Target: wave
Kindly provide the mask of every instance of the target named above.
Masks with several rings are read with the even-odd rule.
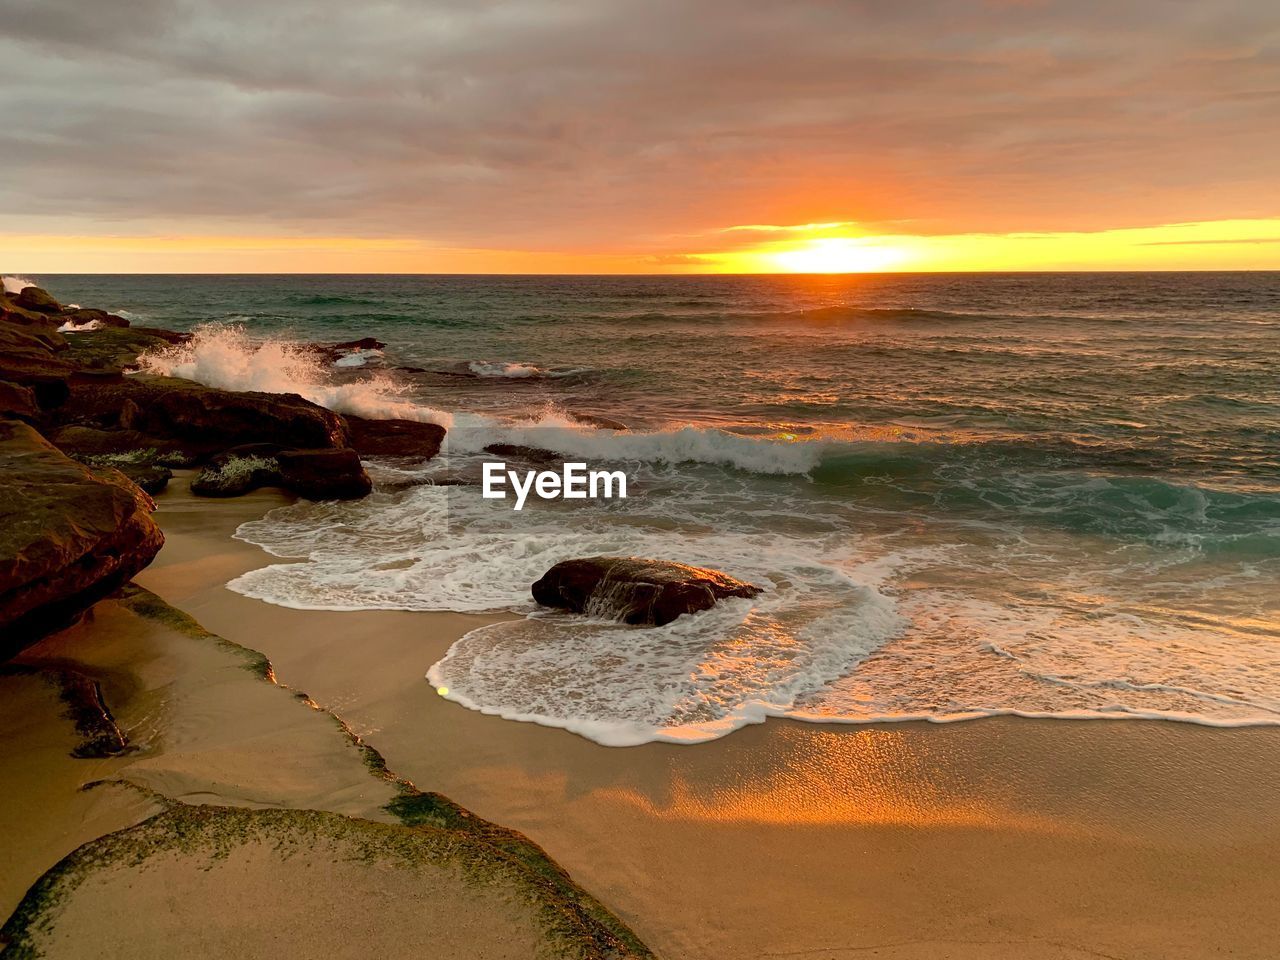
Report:
[[[36,286],[36,284],[28,278],[16,275],[4,275],[0,280],[3,285],[3,293],[11,295],[15,295],[19,293],[24,289],[28,287]]]
[[[514,362],[469,361],[466,368],[477,377],[486,378],[517,379],[555,379],[573,376],[590,372],[590,368],[583,367],[567,368],[543,368],[533,364]]]
[[[489,445],[499,443],[542,449],[565,456],[596,462],[632,462],[672,465],[690,463],[727,467],[758,474],[806,476],[820,461],[825,444],[820,442],[790,441],[750,438],[710,428],[688,426],[653,432],[626,431],[591,426],[553,408],[526,420],[506,421],[475,414],[456,414],[449,441],[451,452],[479,452]]]
[[[338,357],[333,364],[337,368],[352,368],[365,366],[371,362],[382,360],[384,355],[382,349],[357,349]]]
[[[94,319],[82,324],[77,324],[71,321],[64,322],[57,328],[57,332],[62,333],[77,333],[96,330],[103,327],[102,321]]]
[[[466,634],[429,671],[431,682],[451,699],[488,713],[566,728],[612,746],[659,740],[688,743],[717,737],[790,707],[854,667],[902,626],[891,598],[845,574],[805,540],[762,533],[688,531],[650,522],[618,523],[605,511],[498,513],[489,501],[442,487],[418,487],[347,504],[298,504],[241,526],[236,536],[280,556],[308,558],[306,563],[284,563],[250,571],[228,584],[235,592],[286,606],[327,609],[506,610],[529,616]],[[661,627],[639,629],[593,618],[536,612],[528,586],[558,560],[600,553],[667,557],[695,565],[712,566],[765,587],[754,600],[731,600]]]
[[[1280,493],[1215,489],[1124,470],[1141,464],[1141,451],[1095,447],[1061,438],[1015,438],[951,443],[932,441],[844,441],[811,436],[788,439],[732,433],[711,427],[679,426],[657,431],[626,431],[593,426],[551,407],[522,419],[505,419],[478,413],[442,411],[413,401],[404,384],[381,374],[345,383],[334,383],[330,368],[311,351],[285,341],[252,341],[236,326],[199,327],[191,341],[139,357],[141,371],[182,377],[225,389],[297,394],[335,411],[377,419],[404,419],[438,423],[448,428],[447,453],[478,454],[493,443],[529,447],[592,463],[633,463],[659,466],[704,465],[813,483],[817,495],[897,509],[940,510],[946,515],[1054,527],[1074,532],[1260,558],[1280,556]],[[523,380],[507,366],[505,376]]]
[[[324,361],[313,352],[291,342],[277,340],[253,341],[240,328],[223,325],[198,326],[189,341],[138,357],[140,372],[183,378],[226,390],[297,394],[332,411],[376,419],[401,419],[435,423],[448,427],[453,420],[448,413],[418,404],[405,397],[405,388],[388,377],[378,376],[347,383],[334,383]]]

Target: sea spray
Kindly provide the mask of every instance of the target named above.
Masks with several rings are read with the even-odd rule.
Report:
[[[450,414],[406,400],[404,387],[383,374],[348,382],[335,382],[323,361],[307,348],[284,340],[252,340],[241,328],[227,325],[206,325],[197,328],[189,341],[138,357],[142,372],[179,377],[226,390],[295,394],[334,411],[375,419],[401,419],[435,423],[448,427],[451,422]]]
[[[35,286],[34,282],[24,277],[15,275],[4,275],[0,280],[2,280],[3,286],[3,293],[11,295],[15,295],[21,292],[24,288]]]

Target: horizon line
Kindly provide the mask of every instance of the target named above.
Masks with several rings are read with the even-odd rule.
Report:
[[[557,272],[514,273],[492,272],[424,272],[378,271],[342,272],[332,271],[137,271],[76,272],[37,270],[0,270],[0,275],[17,277],[26,274],[49,276],[178,276],[201,277],[295,276],[327,277],[360,276],[408,277],[470,277],[525,278],[548,277],[689,279],[697,278],[834,277],[942,276],[1035,275],[1201,274],[1280,273],[1280,266],[1272,268],[1175,268],[1153,269],[1053,269],[953,270],[814,272],[748,272],[740,273],[718,272],[657,273],[651,272],[619,273]]]

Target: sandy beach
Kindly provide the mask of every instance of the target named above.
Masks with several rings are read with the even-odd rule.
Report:
[[[1273,803],[1280,780],[1280,729],[1220,729],[1168,722],[993,719],[944,725],[824,726],[773,720],[708,744],[607,749],[567,732],[488,717],[440,699],[423,675],[459,635],[490,617],[402,612],[329,613],[268,605],[225,590],[227,579],[275,559],[230,537],[237,524],[284,500],[267,490],[233,502],[196,501],[177,480],[157,501],[167,546],[137,581],[223,637],[265,653],[281,680],[339,715],[401,774],[425,789],[437,790],[480,815],[526,833],[635,930],[658,955],[672,960],[720,958],[1124,958],[1273,957],[1278,933],[1266,920],[1280,891],[1280,820]]]

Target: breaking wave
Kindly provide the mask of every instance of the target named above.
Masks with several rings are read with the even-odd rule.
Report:
[[[237,327],[210,325],[197,328],[189,341],[138,357],[141,372],[189,379],[213,387],[230,390],[296,394],[333,411],[374,419],[401,419],[435,423],[448,427],[453,422],[449,414],[408,400],[403,387],[384,375],[345,383],[334,383],[326,364],[312,352],[290,342],[277,340],[255,341]]]
[[[34,282],[24,277],[16,275],[5,275],[1,278],[3,285],[3,293],[13,295],[20,293],[24,288],[35,286]]]
[[[588,368],[544,368],[530,363],[506,362],[470,361],[466,368],[477,377],[507,379],[557,379],[588,372]]]

